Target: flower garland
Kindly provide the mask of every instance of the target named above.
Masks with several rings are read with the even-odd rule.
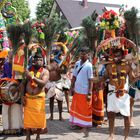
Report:
[[[124,88],[126,81],[126,75],[125,77],[126,73],[125,67],[127,65],[125,63],[121,63],[121,73],[119,77],[120,77],[120,82],[118,79],[117,71],[116,64],[112,64],[112,78],[116,88],[116,97],[118,97],[123,96],[125,92]]]
[[[31,67],[30,74],[32,77],[30,85],[32,88],[36,88],[38,85],[34,82],[33,77],[35,76],[36,78],[40,78],[41,74],[43,70],[43,67],[42,67],[37,71],[36,76],[34,72],[35,70],[35,68],[33,67]]]

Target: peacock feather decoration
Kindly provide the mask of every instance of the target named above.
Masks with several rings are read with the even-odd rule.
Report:
[[[137,26],[138,20],[138,16],[137,18],[138,10],[134,7],[133,7],[129,10],[125,11],[124,16],[126,22],[126,26],[125,37],[133,41],[137,44],[137,38],[136,40],[138,25]]]

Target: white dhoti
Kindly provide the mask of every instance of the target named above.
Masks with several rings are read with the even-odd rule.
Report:
[[[64,89],[68,89],[69,90],[71,85],[71,81],[70,80],[67,76],[66,74],[63,74],[61,75],[62,79],[63,87]]]
[[[56,97],[54,98],[60,101],[63,101],[63,95],[64,97],[63,88],[63,84],[61,78],[60,80],[53,82],[48,82],[46,86],[46,87],[48,90],[47,94],[47,98],[49,99],[54,96]]]
[[[130,116],[130,98],[129,94],[125,93],[123,94],[125,95],[118,97],[120,98],[116,97],[116,93],[109,93],[107,96],[107,110],[108,112],[112,112],[119,113],[119,112],[124,116]],[[109,91],[113,91],[111,90],[115,91],[115,89],[116,91],[115,86],[109,84]],[[126,84],[124,89],[128,91],[128,84]]]
[[[7,105],[3,104],[2,107],[2,118],[3,128],[4,130],[13,129],[18,129],[23,128],[23,109],[21,105],[19,104],[15,104],[17,103],[11,105]]]

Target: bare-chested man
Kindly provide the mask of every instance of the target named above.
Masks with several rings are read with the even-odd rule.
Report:
[[[109,123],[109,136],[110,134],[109,140],[114,140],[114,127],[115,115],[120,112],[124,117],[124,127],[125,125],[124,136],[125,134],[124,140],[127,140],[128,138],[130,126],[130,97],[128,93],[128,81],[133,81],[131,82],[137,81],[140,77],[135,78],[132,69],[130,65],[122,61],[124,57],[123,52],[124,51],[120,49],[116,49],[113,51],[115,51],[114,55],[115,55],[113,63],[107,65],[105,74],[103,79],[101,80],[105,79],[103,80],[109,79],[109,92],[107,96],[107,108]]]
[[[40,134],[44,132],[47,132],[46,123],[45,103],[45,92],[44,88],[49,78],[49,74],[48,70],[44,69],[43,66],[43,58],[41,54],[36,54],[34,57],[34,64],[30,69],[29,71],[26,71],[27,81],[25,98],[24,99],[24,127],[26,130],[26,140],[30,140],[30,133],[32,129],[36,130],[35,132],[37,133],[36,140],[40,140]],[[44,131],[41,130],[43,129]]]
[[[63,96],[63,87],[61,77],[61,72],[58,64],[52,57],[50,60],[50,65],[48,67],[49,72],[50,76],[49,81],[51,82],[47,84],[46,87],[47,91],[45,92],[47,92],[47,96],[50,100],[50,114],[51,114],[49,119],[52,120],[53,120],[53,113],[54,103],[54,99],[56,99],[58,103],[59,116],[59,120],[61,121],[63,120],[62,116],[62,112]]]

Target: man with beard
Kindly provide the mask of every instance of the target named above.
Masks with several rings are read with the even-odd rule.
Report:
[[[116,113],[121,113],[121,114],[124,118],[124,124],[125,128],[124,133],[124,140],[127,140],[128,138],[130,126],[130,96],[128,93],[128,81],[134,82],[138,80],[140,77],[138,77],[136,78],[132,70],[131,65],[122,60],[124,60],[124,53],[122,49],[114,49],[114,53],[113,51],[114,57],[114,61],[110,64],[107,65],[105,74],[103,79],[102,80],[103,83],[106,79],[110,79],[109,80],[108,88],[109,92],[107,96],[107,108],[109,123],[109,140],[114,140],[114,125],[115,117]]]
[[[43,57],[41,54],[36,54],[33,59],[34,63],[33,63],[34,65],[30,68],[29,72],[27,69],[26,74],[27,78],[26,93],[24,97],[24,127],[26,130],[26,140],[30,140],[30,134],[32,129],[36,130],[35,132],[37,133],[36,140],[40,140],[40,133],[43,133],[47,132],[46,123],[45,103],[45,92],[44,88],[49,78],[49,72],[45,69],[43,67],[43,62],[44,64]],[[42,132],[42,129],[44,129],[44,131]]]

